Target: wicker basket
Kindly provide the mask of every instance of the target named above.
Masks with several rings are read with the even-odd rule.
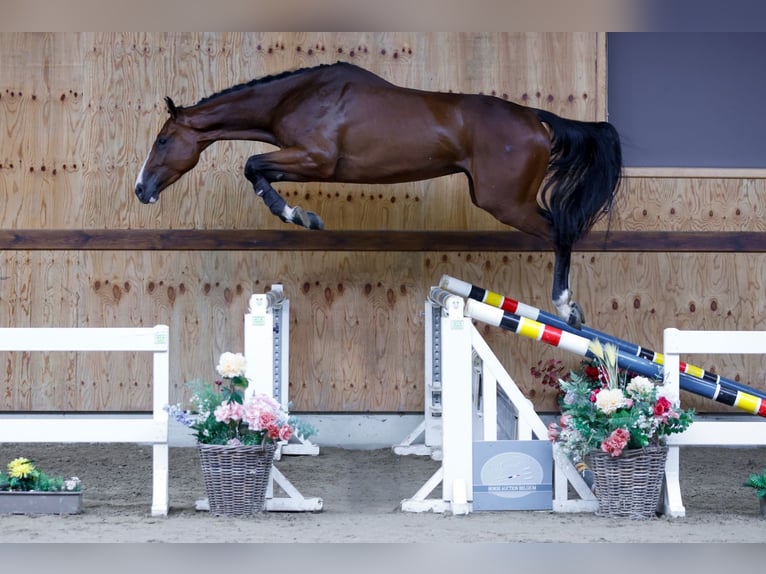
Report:
[[[656,515],[663,479],[667,454],[667,446],[651,446],[641,449],[625,450],[621,456],[613,457],[607,453],[592,451],[589,456],[595,479],[595,492],[599,506],[596,514],[600,516],[642,518],[650,518]]]
[[[209,503],[209,507],[212,514],[228,516],[262,512],[265,507],[265,498],[276,448],[275,443],[268,443],[264,445],[252,446],[236,445],[238,446],[198,444],[198,448],[204,481]]]

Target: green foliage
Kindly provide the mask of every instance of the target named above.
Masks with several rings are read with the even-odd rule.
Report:
[[[747,481],[742,486],[750,487],[756,489],[756,493],[759,498],[763,498],[766,497],[766,468],[760,474],[754,473],[750,474]]]
[[[74,477],[67,479],[51,476],[37,469],[31,459],[20,457],[10,462],[7,467],[7,472],[0,472],[0,491],[38,491],[45,492],[80,491],[80,482],[78,478]]]

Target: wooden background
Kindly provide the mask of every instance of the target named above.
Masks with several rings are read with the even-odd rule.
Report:
[[[283,224],[270,214],[241,174],[247,157],[268,147],[250,142],[219,142],[206,151],[197,167],[164,193],[158,205],[142,205],[133,194],[134,180],[165,117],[164,95],[183,106],[237,83],[289,69],[346,59],[368,68],[396,83],[422,89],[492,94],[582,120],[602,119],[605,113],[606,43],[602,33],[283,33],[0,33],[0,326],[170,326],[172,402],[184,400],[186,380],[215,377],[214,366],[221,351],[242,351],[242,323],[250,295],[281,282],[291,302],[290,392],[296,412],[415,412],[423,407],[423,305],[428,290],[444,272],[550,311],[552,253],[471,205],[464,175],[386,187],[291,183],[277,188],[288,200],[320,213],[328,231],[310,232]],[[764,329],[764,178],[671,173],[655,177],[627,177],[610,222],[600,224],[573,257],[572,283],[590,326],[660,351],[663,328]],[[140,357],[78,354],[1,355],[3,392],[0,409],[7,411],[78,410],[119,411],[147,410],[151,404],[147,362]],[[539,410],[555,410],[554,393],[528,374],[537,361],[555,357],[574,368],[578,358],[482,325],[490,345]],[[765,390],[764,363],[760,358],[700,356],[686,360]],[[719,404],[685,397],[700,410],[725,411]]]

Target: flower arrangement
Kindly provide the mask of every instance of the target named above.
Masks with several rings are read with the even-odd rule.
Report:
[[[20,457],[14,459],[7,464],[7,472],[0,472],[0,491],[28,492],[33,491],[45,492],[80,491],[80,480],[76,477],[67,478],[50,476],[39,470],[31,459]]]
[[[257,445],[289,440],[296,432],[306,438],[315,432],[313,428],[293,417],[273,398],[264,394],[255,394],[245,401],[245,391],[249,383],[245,376],[246,360],[242,354],[225,352],[220,357],[216,370],[223,379],[212,383],[197,380],[187,384],[192,393],[190,410],[185,410],[179,404],[166,407],[170,415],[177,421],[193,430],[198,443],[221,445]]]
[[[589,451],[598,450],[609,454],[614,457],[620,456],[624,450],[663,444],[665,436],[685,431],[694,420],[694,410],[682,410],[677,401],[671,400],[661,382],[638,376],[619,368],[617,362],[617,348],[611,344],[602,345],[597,339],[591,342],[589,349],[594,358],[583,363],[583,368],[580,372],[573,371],[569,380],[559,380],[562,393],[560,400],[561,416],[558,422],[549,424],[549,439],[560,445],[575,463],[582,461]]]

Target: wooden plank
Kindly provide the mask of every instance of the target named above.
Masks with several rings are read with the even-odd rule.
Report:
[[[686,179],[703,178],[726,179],[762,179],[766,178],[766,169],[758,168],[701,168],[667,167],[626,167],[624,173],[626,177],[647,178],[671,178]]]
[[[0,229],[0,250],[33,250],[139,251],[143,250],[202,251],[338,251],[361,252],[418,252],[422,251],[453,252],[477,251],[482,252],[527,252],[552,251],[552,247],[543,240],[514,231],[360,231],[356,230],[319,232],[245,229],[239,230],[176,230],[162,229],[118,230]],[[575,251],[612,252],[679,252],[766,253],[766,232],[750,231],[745,232],[659,231],[593,231],[575,246]]]

